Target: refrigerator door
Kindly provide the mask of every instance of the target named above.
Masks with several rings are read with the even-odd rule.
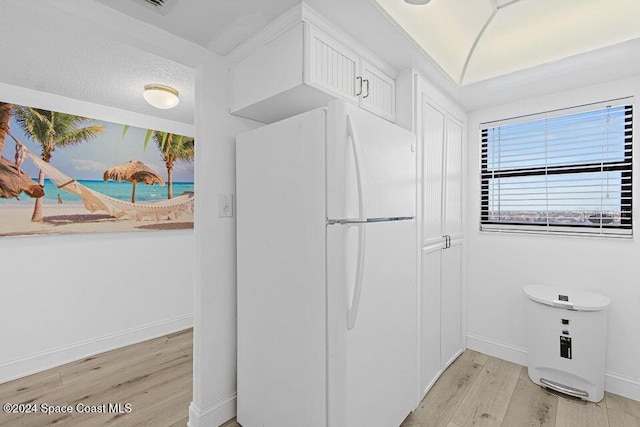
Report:
[[[415,220],[333,225],[327,226],[328,373],[329,427],[398,427],[415,406],[415,387],[417,371],[417,336]]]
[[[342,101],[334,101],[329,104],[327,135],[327,164],[328,218],[334,220],[403,217],[415,217],[416,172],[415,137],[412,133],[357,107]]]

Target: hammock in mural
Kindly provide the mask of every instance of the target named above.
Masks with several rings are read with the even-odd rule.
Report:
[[[58,188],[77,195],[82,198],[85,208],[91,212],[104,211],[117,218],[127,217],[137,220],[152,218],[158,221],[165,218],[176,219],[183,214],[194,214],[195,197],[191,193],[163,201],[154,203],[132,203],[113,198],[91,189],[79,183],[74,179],[69,177],[28,150],[22,143],[19,149],[33,161]]]

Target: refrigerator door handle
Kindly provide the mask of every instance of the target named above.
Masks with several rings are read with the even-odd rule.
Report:
[[[357,261],[354,290],[351,303],[348,312],[348,321],[347,330],[350,330],[354,328],[358,313],[363,284],[364,267],[366,244],[366,224],[362,223],[352,224],[358,228],[358,242]]]
[[[361,157],[360,156],[360,148],[359,139],[356,128],[353,123],[351,117],[347,114],[347,126],[352,147],[354,157],[358,194],[359,217],[358,219],[362,221],[366,220],[366,216],[364,210],[365,203],[364,198]]]

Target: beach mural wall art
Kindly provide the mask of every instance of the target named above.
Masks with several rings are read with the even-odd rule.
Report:
[[[195,142],[193,137],[134,127],[59,112],[0,102],[0,237],[8,236],[192,229],[194,221],[194,170]]]

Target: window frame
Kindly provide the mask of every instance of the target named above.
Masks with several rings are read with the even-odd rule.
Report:
[[[480,216],[479,227],[481,232],[525,233],[544,234],[565,234],[583,236],[616,237],[633,238],[633,127],[634,101],[633,97],[620,99],[524,116],[494,122],[480,123]],[[503,171],[489,170],[489,129],[509,125],[550,118],[566,117],[584,112],[612,107],[612,102],[617,107],[623,106],[625,111],[624,130],[624,146],[625,152],[623,160],[571,165],[565,164],[549,166],[542,170],[539,166],[509,169]],[[492,179],[517,177],[557,175],[621,171],[621,199],[629,200],[628,206],[621,205],[621,225],[595,224],[555,224],[548,222],[542,223],[489,220],[490,190],[490,183]]]

